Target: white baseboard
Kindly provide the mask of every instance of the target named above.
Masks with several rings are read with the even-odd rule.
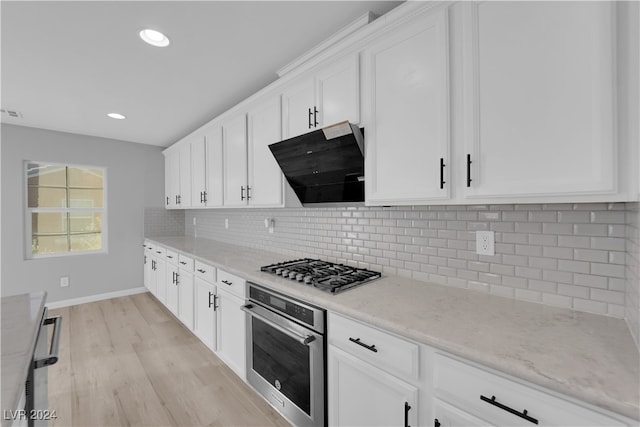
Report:
[[[146,287],[139,287],[135,288],[112,292],[82,297],[59,301],[49,302],[45,304],[48,309],[54,309],[76,305],[86,303],[104,300],[114,298],[147,292]]]

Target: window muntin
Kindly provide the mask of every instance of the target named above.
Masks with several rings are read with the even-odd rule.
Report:
[[[106,183],[106,172],[104,168],[88,166],[62,165],[42,162],[26,161],[25,165],[26,173],[26,187],[27,235],[31,238],[27,245],[27,258],[33,258],[106,251],[105,231],[106,225],[105,195]]]

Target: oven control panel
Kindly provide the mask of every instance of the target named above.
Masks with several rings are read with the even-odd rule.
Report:
[[[258,302],[265,306],[269,307],[278,312],[286,315],[314,328],[314,311],[311,309],[288,299],[256,287],[251,286],[249,289],[249,298],[254,301]]]

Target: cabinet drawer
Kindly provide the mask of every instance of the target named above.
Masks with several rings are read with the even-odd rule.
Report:
[[[396,336],[361,323],[329,312],[328,336],[330,345],[334,345],[386,371],[405,379],[418,379],[419,373],[419,346]]]
[[[179,266],[180,268],[185,270],[192,271],[194,270],[194,259],[190,257],[180,254],[179,257]]]
[[[151,251],[154,256],[164,259],[164,258],[166,254],[166,250],[164,247],[157,245],[152,245]]]
[[[218,268],[217,273],[217,283],[221,288],[238,296],[241,298],[245,298],[246,291],[245,290],[245,280],[239,277]]]
[[[178,261],[179,256],[178,253],[172,250],[167,248],[165,251],[165,255],[167,262],[169,262],[173,264],[176,264]]]
[[[195,263],[195,272],[196,276],[201,278],[209,283],[214,284],[216,280],[216,268],[200,261],[196,260]]]
[[[462,362],[438,353],[435,358],[435,392],[437,397],[470,414],[497,426],[511,426],[515,425],[530,426],[536,425],[534,419],[541,425],[557,426],[626,425],[623,421],[596,410],[544,392],[538,389]],[[512,413],[508,408],[532,419],[527,419]]]

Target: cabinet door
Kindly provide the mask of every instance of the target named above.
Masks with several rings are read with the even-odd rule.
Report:
[[[153,281],[155,284],[156,293],[155,295],[157,299],[166,305],[167,286],[166,273],[166,263],[164,260],[154,259],[155,263],[155,268],[153,277]]]
[[[328,370],[329,426],[368,426],[417,425],[418,392],[417,388],[385,372],[374,367],[351,355],[333,346],[329,346],[328,357],[329,357]]]
[[[178,285],[178,267],[174,265],[166,263],[166,268],[165,280],[166,288],[166,296],[165,305],[173,314],[177,316],[178,312],[178,300],[179,296]]]
[[[363,101],[364,108],[365,148],[366,203],[370,205],[393,204],[419,204],[434,200],[443,200],[449,197],[448,173],[449,159],[449,87],[448,54],[449,50],[447,8],[416,18],[412,22],[394,30],[386,36],[375,42],[364,52]]]
[[[614,100],[613,38],[614,2],[470,2],[465,5],[463,31],[464,52],[463,56],[465,125],[464,138],[466,145],[465,159],[458,159],[462,167],[468,154],[471,160],[471,183],[465,181],[467,198],[510,196],[537,197],[547,195],[607,193],[615,191],[616,151],[613,122]]]
[[[315,122],[314,109],[315,105],[314,82],[312,77],[296,82],[284,90],[282,94],[283,134],[283,139],[291,138],[311,131],[316,127]]]
[[[206,202],[206,206],[210,207],[223,206],[223,181],[224,177],[223,162],[223,150],[222,127],[215,127],[206,133],[205,137],[206,141],[206,193],[205,198]]]
[[[206,206],[205,199],[207,189],[206,186],[206,143],[204,137],[201,137],[191,142],[191,206],[195,208],[201,208]]]
[[[165,154],[165,206],[172,209],[178,207],[178,198],[180,191],[180,178],[179,174],[180,162],[180,155],[179,151],[174,149],[174,150]]]
[[[245,347],[246,327],[246,315],[241,309],[245,301],[220,289],[218,289],[218,300],[219,304],[218,308],[217,327],[217,353],[220,358],[242,378],[245,378],[246,372]]]
[[[248,113],[248,162],[249,204],[253,206],[281,206],[283,202],[283,175],[280,168],[268,147],[269,144],[281,141],[281,109],[279,97],[273,97],[252,108]]]
[[[180,269],[179,271],[178,284],[178,317],[188,329],[193,330],[194,324],[194,275],[184,270]]]
[[[321,126],[328,126],[346,120],[355,123],[360,123],[359,54],[354,54],[319,71],[316,75],[315,81],[316,89],[316,104],[319,110],[318,121]]]
[[[246,206],[247,202],[247,144],[246,121],[246,115],[243,114],[232,120],[223,126],[224,189],[224,205],[230,207],[237,207]]]
[[[180,187],[178,203],[180,208],[186,208],[191,207],[191,154],[191,144],[186,143],[181,146],[179,155],[180,159],[179,168],[179,189]]]
[[[216,351],[216,315],[217,303],[216,288],[202,279],[195,277],[195,288],[194,307],[195,311],[194,328],[194,332],[199,339],[212,350]]]
[[[151,257],[150,258],[147,254],[144,250],[143,259],[143,279],[144,287],[151,292],[155,294],[155,293],[152,289],[151,285],[153,272],[152,267],[153,265]]]

